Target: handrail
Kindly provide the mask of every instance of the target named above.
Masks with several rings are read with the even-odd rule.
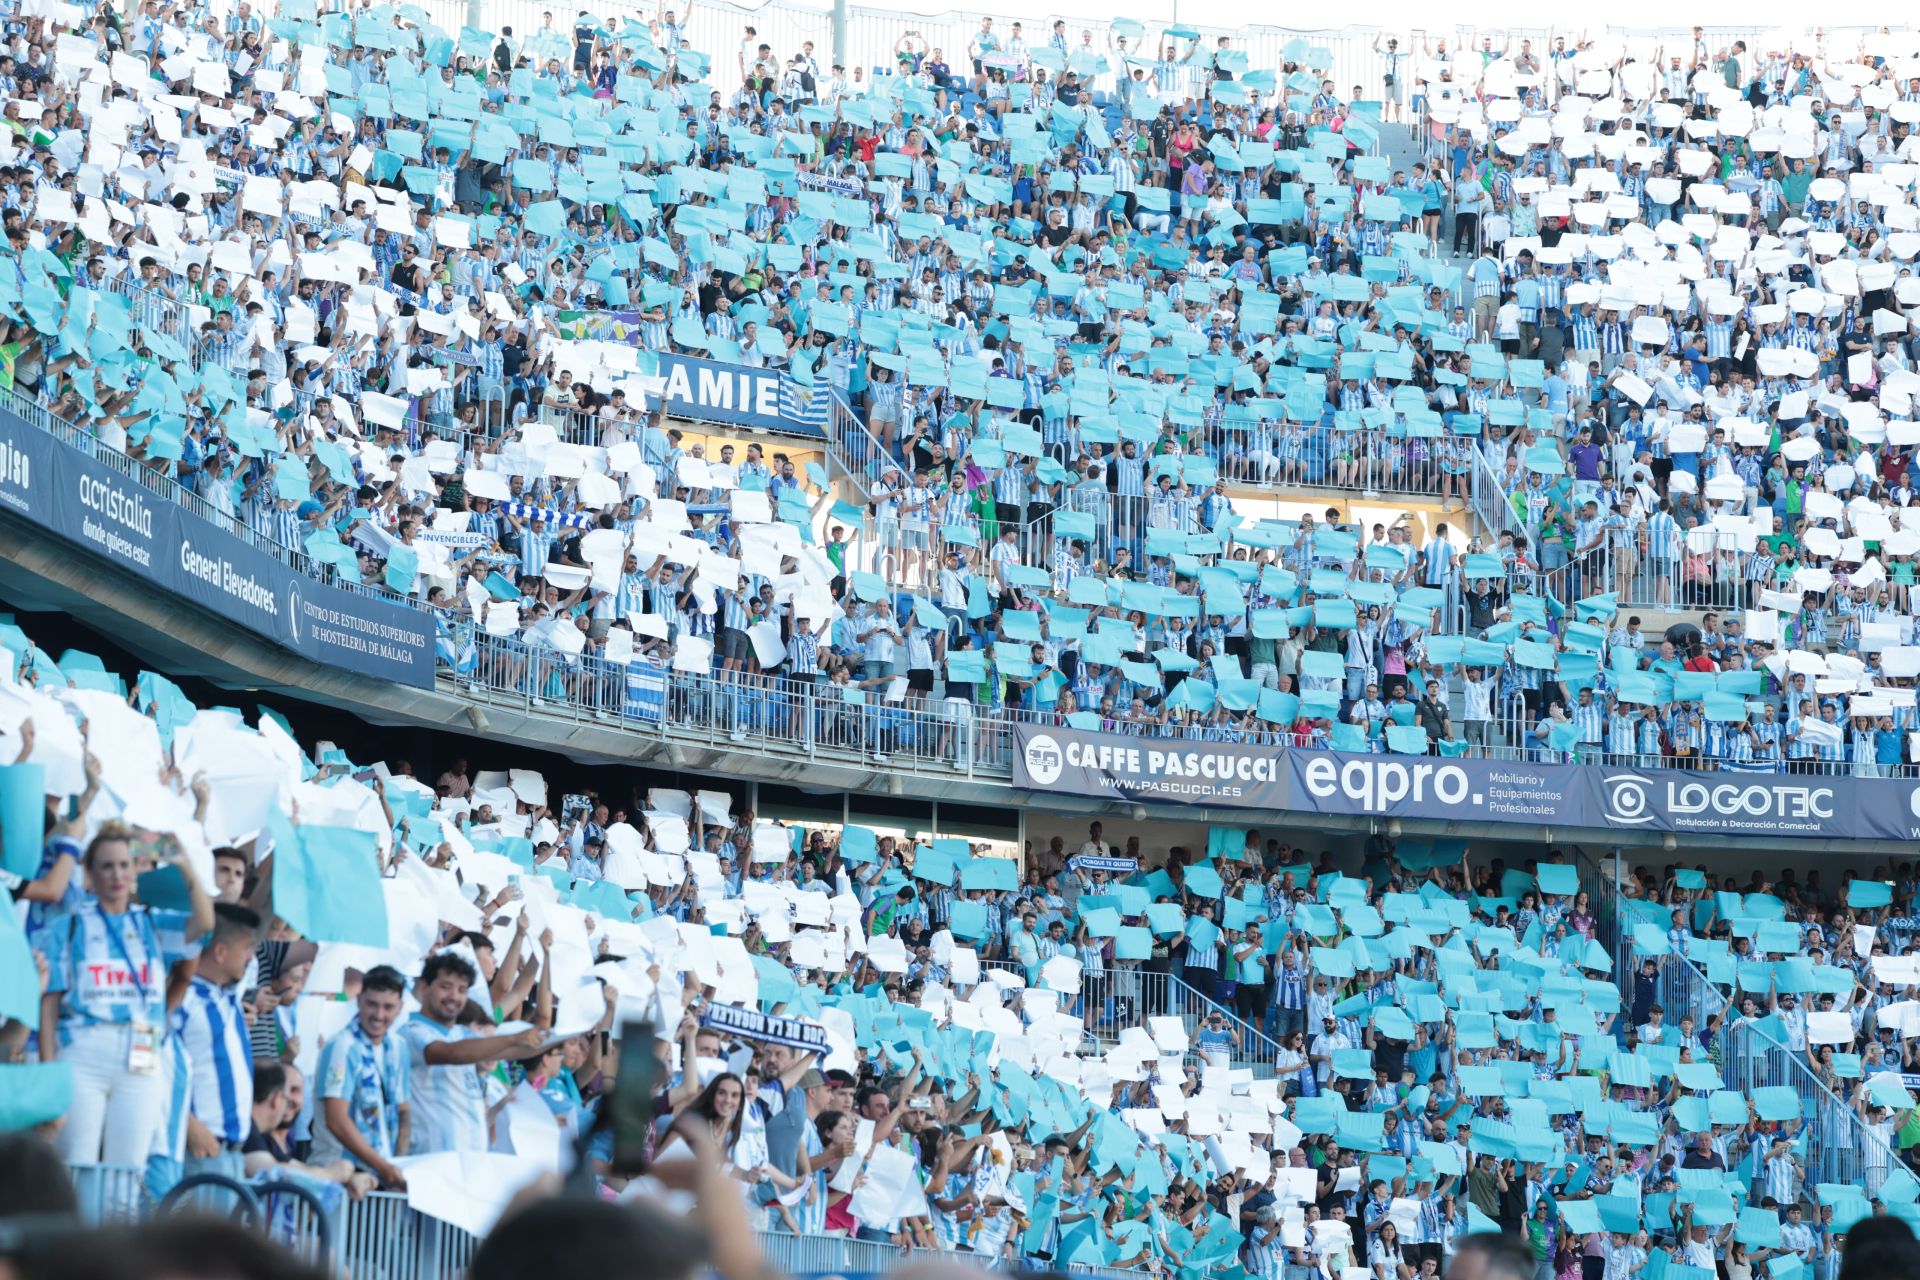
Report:
[[[383,1275],[389,1280],[438,1280],[463,1271],[479,1241],[471,1232],[413,1210],[405,1193],[376,1191],[341,1206],[344,1239],[338,1259],[353,1274]],[[772,1269],[788,1274],[882,1275],[914,1259],[938,1259],[950,1264],[996,1270],[995,1261],[977,1255],[907,1248],[892,1243],[818,1234],[800,1236],[773,1230],[755,1230],[755,1238]],[[257,1187],[216,1173],[186,1178],[156,1211],[165,1212],[181,1200],[180,1192],[206,1185],[232,1190],[239,1196],[250,1227],[271,1230],[273,1218],[261,1214],[261,1205],[280,1195],[291,1195],[309,1211],[320,1268],[329,1269],[332,1226],[318,1196],[296,1183],[272,1182]],[[138,1168],[77,1163],[68,1169],[77,1187],[96,1187],[114,1178],[138,1178]],[[1135,1269],[1065,1263],[1057,1269],[1102,1280],[1140,1280],[1150,1273]]]
[[[1238,1046],[1230,1056],[1233,1065],[1251,1068],[1258,1079],[1275,1075],[1280,1046],[1260,1029],[1206,995],[1176,973],[1110,964],[1106,969],[1084,973],[1077,997],[1087,1007],[1088,1033],[1102,1044],[1117,1043],[1119,1030],[1141,1026],[1147,1016],[1179,1016],[1191,1038],[1208,1018],[1217,1012],[1237,1035]],[[1025,975],[1025,967],[1019,960],[982,960],[982,968]]]
[[[1619,606],[1668,610],[1697,609],[1739,610],[1749,603],[1748,559],[1754,552],[1739,550],[1735,536],[1725,530],[1707,530],[1714,542],[1712,549],[1696,550],[1679,543],[1672,549],[1678,554],[1657,559],[1640,546],[1604,547],[1541,574],[1544,593],[1564,601],[1602,593],[1613,595]],[[1705,557],[1705,578],[1688,578],[1688,567]],[[1719,573],[1721,555],[1733,556],[1731,573]],[[1690,535],[1676,532],[1675,537],[1691,541]]]
[[[185,304],[146,286],[123,272],[108,276],[98,287],[129,297],[135,317],[184,344],[191,343],[190,314]]]
[[[1587,891],[1595,923],[1594,937],[1615,959],[1614,975],[1617,982],[1622,973],[1618,952],[1618,917],[1613,907],[1612,896],[1615,883],[1604,873],[1598,862],[1582,845],[1569,846],[1574,856],[1576,865],[1583,868],[1581,889]],[[1586,882],[1590,878],[1593,885],[1603,886],[1603,892],[1598,892]],[[1606,911],[1600,910],[1604,900]]]
[[[476,633],[453,642],[462,656],[458,668],[439,670],[440,686],[484,705],[515,708],[528,714],[619,727],[664,742],[745,750],[782,759],[820,759],[902,772],[1005,782],[1010,778],[1014,726],[1060,727],[1052,713],[968,703],[957,706],[933,698],[903,703],[849,702],[837,687],[766,675],[690,673],[643,666],[657,673],[665,692],[642,708],[627,701],[628,666],[601,659],[532,646],[517,639]],[[1567,753],[1536,747],[1491,745],[1471,748],[1470,758],[1533,764],[1564,762]],[[1285,727],[1248,732],[1241,741],[1282,751],[1321,751],[1296,745]],[[1650,754],[1608,756],[1617,766],[1663,771],[1673,766],[1665,756]],[[1884,766],[1882,778],[1920,778],[1920,765]],[[1164,735],[1150,741],[1193,741],[1185,735]]]
[[[1876,1165],[1864,1157],[1878,1155],[1877,1167],[1883,1171],[1904,1167],[1898,1155],[1867,1128],[1850,1105],[1841,1099],[1814,1073],[1801,1052],[1793,1050],[1752,1021],[1743,1018],[1723,1024],[1718,1037],[1720,1068],[1729,1088],[1750,1094],[1754,1088],[1788,1083],[1801,1096],[1803,1107],[1811,1101],[1820,1107],[1819,1122],[1823,1140],[1810,1150],[1810,1158],[1817,1154],[1821,1175],[1816,1180],[1809,1169],[1808,1181],[1861,1183],[1867,1171]],[[1784,1074],[1788,1079],[1761,1080],[1752,1075],[1752,1065],[1758,1056],[1747,1051],[1740,1038],[1749,1036],[1765,1042],[1764,1057],[1773,1075]],[[1791,1064],[1783,1074],[1777,1070],[1781,1061]],[[1878,1185],[1865,1188],[1870,1196],[1877,1193]]]
[[[1822,1140],[1810,1157],[1821,1165],[1818,1178],[1809,1170],[1808,1181],[1858,1183],[1867,1169],[1866,1152],[1880,1155],[1879,1168],[1891,1169],[1902,1165],[1896,1154],[1866,1128],[1852,1108],[1819,1079],[1804,1058],[1750,1020],[1735,1017],[1722,1023],[1714,1032],[1713,1053],[1727,1087],[1750,1095],[1754,1088],[1785,1084],[1793,1087],[1802,1100],[1803,1118],[1808,1103],[1818,1106]],[[1708,1019],[1718,1012],[1720,985],[1712,980],[1689,956],[1675,954],[1660,958],[1657,990],[1666,1025],[1676,1027],[1684,1016],[1693,1016],[1697,1034],[1706,1032]],[[1637,966],[1632,940],[1611,879],[1600,878],[1600,895],[1589,893],[1596,904],[1604,899],[1619,926],[1614,948],[1616,984],[1628,990]],[[1756,1060],[1765,1061],[1768,1078],[1760,1078],[1753,1068]],[[1765,1042],[1757,1055],[1747,1042],[1750,1037]]]
[[[1514,527],[1507,496],[1493,467],[1484,450],[1477,448],[1473,450],[1474,464],[1470,488],[1472,507],[1477,527],[1476,532],[1489,545],[1497,542],[1499,535]]]
[[[187,1204],[190,1196],[197,1202],[200,1198],[191,1194],[202,1190],[223,1191],[231,1194],[236,1201],[232,1217],[250,1227],[258,1226],[264,1221],[260,1202],[249,1185],[226,1174],[208,1172],[190,1175],[175,1184],[160,1201],[155,1210],[156,1214],[165,1215]]]
[[[866,418],[837,388],[828,390],[831,398],[828,438],[841,451],[844,467],[850,476],[864,484],[878,478],[885,464],[894,460],[896,456],[873,435]]]
[[[1256,1078],[1267,1078],[1276,1075],[1281,1045],[1262,1030],[1243,1019],[1233,1010],[1225,1007],[1187,983],[1183,978],[1173,978],[1175,993],[1197,1004],[1197,1012],[1191,1015],[1183,1014],[1191,1034],[1199,1023],[1216,1013],[1221,1014],[1240,1035],[1239,1047],[1233,1055],[1234,1063],[1252,1066]]]

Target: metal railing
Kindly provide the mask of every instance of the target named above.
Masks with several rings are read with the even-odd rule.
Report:
[[[1728,1089],[1751,1095],[1756,1088],[1791,1087],[1799,1098],[1802,1120],[1817,1137],[1804,1154],[1804,1179],[1808,1186],[1817,1183],[1860,1185],[1869,1197],[1876,1196],[1890,1170],[1906,1167],[1898,1154],[1874,1134],[1848,1103],[1836,1095],[1814,1072],[1802,1051],[1792,1050],[1750,1020],[1731,1020],[1719,1031],[1718,1066]]]
[[[559,440],[564,443],[592,447],[606,447],[606,431],[624,432],[625,438],[639,440],[646,425],[645,416],[637,409],[629,409],[624,414],[616,415],[577,409],[569,409],[543,404],[539,407],[536,421],[554,427]]]
[[[1275,496],[1309,496],[1301,491],[1327,489],[1358,496],[1428,498],[1472,510],[1477,471],[1487,466],[1476,438],[1450,433],[1427,437],[1383,430],[1345,430],[1323,425],[1261,421],[1246,424],[1224,423],[1211,435],[1190,442],[1187,454],[1211,460],[1216,476],[1239,489]],[[1149,470],[1144,494],[1118,495],[1100,483],[1045,485],[1020,506],[1077,512],[1093,517],[1093,526],[1081,536],[1090,545],[1090,557],[1111,562],[1113,551],[1122,546],[1143,557],[1142,533],[1152,526],[1198,532],[1197,508],[1212,485],[1175,485],[1169,496],[1161,497],[1155,475]],[[865,484],[879,478],[887,465],[906,466],[908,459],[871,432],[860,410],[835,394],[829,435],[850,477]],[[1049,428],[1043,455],[1063,463],[1084,453],[1078,429],[1070,426],[1056,432]],[[1026,564],[1049,564],[1050,542],[1022,536]],[[1050,524],[1037,523],[1050,539]],[[939,541],[937,520],[931,534]]]
[[[479,1242],[470,1232],[413,1210],[403,1193],[376,1192],[345,1205],[344,1231],[339,1254],[344,1271],[355,1280],[456,1280],[466,1272]]]
[[[1841,1183],[1868,1186],[1870,1196],[1889,1170],[1903,1166],[1896,1153],[1867,1129],[1853,1109],[1816,1075],[1803,1052],[1792,1050],[1749,1020],[1732,1016],[1710,1033],[1709,1050],[1727,1089],[1750,1097],[1756,1088],[1791,1086],[1800,1100],[1800,1116],[1819,1140],[1809,1144],[1804,1157],[1804,1180],[1809,1193],[1814,1183]],[[1709,1022],[1726,1008],[1726,991],[1685,955],[1657,956],[1654,1000],[1662,1009],[1664,1026],[1677,1029],[1683,1018],[1692,1017],[1697,1037],[1709,1035]],[[1612,878],[1596,874],[1585,881],[1597,922],[1610,922],[1616,983],[1630,993],[1642,959],[1633,946],[1633,923],[1652,917],[1655,907],[1642,911],[1620,901]],[[1670,907],[1658,903],[1663,933]],[[1623,1039],[1628,1028],[1622,1025],[1617,1034]]]
[[[1592,938],[1614,958],[1613,979],[1618,986],[1627,972],[1621,968],[1620,937],[1622,932],[1614,898],[1613,877],[1604,871],[1600,863],[1582,846],[1574,844],[1571,848],[1580,877],[1579,891],[1584,890],[1588,895],[1588,912],[1593,917]],[[1574,899],[1570,897],[1568,901],[1569,913]]]
[[[1100,486],[1081,485],[1060,490],[1055,500],[1024,504],[1017,528],[1020,563],[1058,575],[1077,548],[1081,573],[1091,570],[1096,563],[1113,567],[1121,550],[1129,554],[1136,573],[1153,557],[1172,554],[1166,547],[1155,547],[1156,534],[1190,534],[1203,531],[1202,509],[1207,495],[1178,490],[1135,495],[1114,493]],[[973,527],[985,546],[994,531],[1005,532],[995,514],[995,528]],[[945,529],[936,531],[935,537],[943,539],[949,535]]]
[[[529,713],[616,725],[649,737],[676,743],[752,752],[778,759],[818,759],[908,772],[1004,781],[1011,777],[1011,750],[1016,724],[1065,728],[1061,714],[946,697],[939,679],[931,693],[888,703],[885,690],[792,679],[781,675],[668,671],[662,676],[666,693],[638,701],[629,688],[629,667],[597,656],[565,653],[512,638],[479,634],[454,646],[462,655],[458,669],[440,668],[440,681],[481,703],[522,708]],[[1737,763],[1709,756],[1686,760],[1659,754],[1565,751],[1531,743],[1525,718],[1493,722],[1514,735],[1509,742],[1459,747],[1458,756],[1521,763],[1596,763],[1646,770],[1712,770]],[[1288,751],[1329,750],[1299,743],[1289,726],[1188,729],[1164,723],[1145,736],[1156,741],[1230,741]],[[1859,773],[1845,763],[1794,760],[1774,770],[1829,776]],[[1920,778],[1920,765],[1875,766],[1874,777]],[[1126,723],[1092,713],[1095,728],[1127,733]],[[1369,739],[1373,752],[1387,753],[1383,740]]]
[[[517,704],[533,711],[622,724],[645,734],[685,744],[721,746],[776,757],[837,759],[901,770],[971,776],[978,772],[1002,779],[1009,776],[1010,726],[1008,720],[961,701],[929,698],[893,704],[846,686],[807,683],[770,675],[666,672],[664,697],[637,701],[630,691],[628,666],[484,635],[475,637],[469,670],[457,676],[442,670],[442,680],[463,681],[469,694],[484,702]]]
[[[123,272],[108,277],[96,287],[124,296],[129,299],[131,317],[137,325],[155,330],[187,346],[191,346],[190,313],[186,304],[150,288]]]
[[[1181,977],[1169,974],[1150,976],[1165,977],[1163,1014],[1180,1017],[1191,1039],[1197,1038],[1203,1024],[1218,1013],[1235,1040],[1229,1053],[1232,1065],[1251,1068],[1256,1078],[1271,1078],[1276,1074],[1280,1045],[1263,1030],[1242,1018],[1234,1009],[1222,1005],[1210,995],[1199,990]],[[1196,1046],[1193,1052],[1204,1060],[1207,1052]],[[1262,1009],[1260,1016],[1264,1021],[1270,1011]],[[1274,993],[1269,983],[1268,1000]]]
[[[145,1215],[152,1207],[146,1188],[144,1167],[103,1164],[70,1165],[70,1173],[82,1223],[95,1225],[136,1219]]]
[[[1219,1013],[1233,1041],[1227,1054],[1233,1066],[1253,1069],[1256,1079],[1273,1077],[1280,1047],[1271,1037],[1170,970],[1146,968],[1132,962],[1109,962],[1105,970],[1083,973],[1079,991],[1073,994],[1064,1011],[1082,1016],[1087,1035],[1104,1047],[1117,1043],[1123,1031],[1143,1026],[1148,1017],[1178,1017],[1184,1025],[1191,1043],[1209,1018]],[[1027,976],[1026,967],[1013,959],[982,960],[982,967]],[[1188,1050],[1187,1061],[1199,1064],[1207,1060],[1207,1054],[1195,1045]]]
[[[286,1197],[281,1183],[252,1181],[239,1188],[252,1225],[262,1225],[270,1236],[312,1260],[327,1261],[324,1227],[337,1226],[342,1233],[339,1251],[331,1257],[341,1274],[360,1280],[455,1280],[466,1273],[480,1241],[472,1233],[414,1210],[404,1193],[376,1192],[342,1203],[332,1224],[317,1217],[313,1196]],[[917,1258],[991,1269],[1000,1260],[936,1250],[910,1249],[887,1242],[826,1235],[797,1235],[764,1229],[754,1233],[767,1263],[777,1274],[881,1275]],[[68,1170],[80,1198],[82,1221],[88,1225],[139,1217],[151,1211],[141,1190],[145,1170],[133,1166],[73,1165]],[[1136,1280],[1148,1273],[1129,1269],[1073,1264],[1061,1269],[1104,1280]],[[293,1199],[294,1214],[275,1213],[270,1206],[274,1199]],[[225,1211],[232,1196],[202,1204],[210,1212]],[[130,1190],[140,1197],[123,1208],[112,1207]]]
[[[1213,458],[1223,479],[1239,485],[1274,491],[1304,488],[1328,488],[1367,495],[1404,495],[1467,502],[1477,441],[1474,437],[1445,432],[1429,435],[1371,428],[1352,430],[1318,424],[1284,423],[1263,420],[1251,423],[1224,422],[1215,435],[1196,440],[1189,449]]]
[[[1518,528],[1507,494],[1491,461],[1484,451],[1475,449],[1474,466],[1469,478],[1469,504],[1474,516],[1476,527],[1474,531],[1489,545],[1495,543],[1501,533]]]
[[[826,1235],[799,1235],[765,1229],[755,1234],[768,1266],[778,1275],[883,1275],[911,1262],[936,1262],[991,1270],[1003,1265],[1011,1269],[1019,1264],[1013,1259],[988,1258],[978,1254],[904,1247],[884,1242]],[[1060,1264],[1058,1268],[1072,1274],[1115,1280],[1139,1280],[1150,1273],[1138,1270],[1079,1264]]]
[[[866,415],[835,390],[831,395],[828,437],[838,449],[846,472],[856,480],[868,482],[879,479],[887,465],[896,464],[901,460],[896,450],[891,450],[871,433]]]
[[[1569,562],[1542,573],[1544,591],[1556,599],[1571,601],[1602,593],[1614,593],[1621,607],[1735,610],[1758,607],[1761,591],[1780,589],[1769,571],[1765,579],[1748,580],[1754,552],[1740,550],[1734,534],[1705,526],[1683,533],[1676,529],[1668,545],[1655,548],[1643,523],[1589,551],[1576,550]]]

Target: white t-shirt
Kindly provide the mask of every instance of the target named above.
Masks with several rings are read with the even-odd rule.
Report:
[[[1314,1064],[1316,1081],[1323,1084],[1329,1081],[1332,1071],[1331,1057],[1334,1052],[1353,1047],[1346,1034],[1336,1031],[1332,1033],[1323,1032],[1314,1037],[1310,1049],[1310,1056],[1328,1059]]]

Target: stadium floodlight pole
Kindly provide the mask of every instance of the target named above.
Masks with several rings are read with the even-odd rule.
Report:
[[[832,15],[832,37],[833,63],[843,67],[847,65],[847,32],[849,16],[847,0],[833,0]]]

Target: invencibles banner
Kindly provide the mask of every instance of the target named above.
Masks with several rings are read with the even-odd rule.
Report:
[[[1366,755],[1224,743],[1141,738],[1017,724],[1013,782],[1019,788],[1147,803],[1190,804],[1327,814],[1743,836],[1897,840],[1920,839],[1920,782],[1831,775],[1655,770],[1389,754]]]
[[[182,598],[265,637],[310,660],[373,678],[424,688],[434,686],[435,628],[430,614],[324,584],[292,568],[5,409],[0,409],[0,513],[22,518],[100,556],[160,591]]]

